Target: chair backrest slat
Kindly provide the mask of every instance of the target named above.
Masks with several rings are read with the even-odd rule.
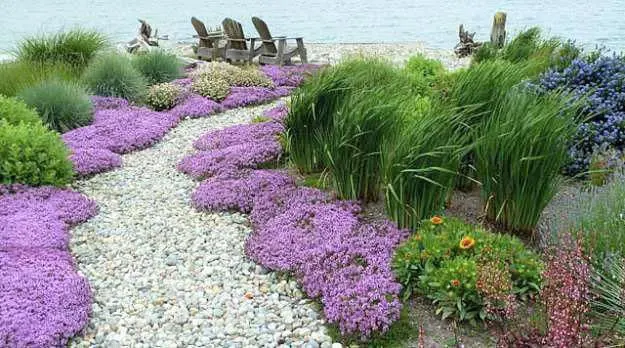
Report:
[[[230,18],[227,18],[223,20],[222,24],[227,37],[232,39],[241,40],[245,40],[245,37],[243,33],[242,27],[240,23]],[[247,46],[245,41],[232,41],[230,46],[234,49],[247,50]]]
[[[204,23],[195,17],[191,17],[191,22],[194,28],[198,35],[202,37],[206,37],[208,36],[208,32],[206,28]],[[212,42],[209,40],[200,38],[199,43],[199,47],[205,47],[212,48]]]
[[[252,17],[252,21],[260,37],[263,41],[263,46],[265,54],[272,55],[277,55],[277,48],[273,41],[272,36],[266,23],[261,19],[257,17]]]

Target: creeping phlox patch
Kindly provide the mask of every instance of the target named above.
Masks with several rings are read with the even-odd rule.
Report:
[[[329,322],[336,323],[344,334],[353,334],[366,337],[375,332],[384,332],[399,317],[401,308],[399,297],[401,286],[396,282],[390,266],[394,247],[407,237],[407,232],[398,229],[389,222],[368,223],[359,218],[360,207],[357,203],[337,200],[327,193],[313,188],[297,187],[293,179],[284,171],[258,168],[279,157],[282,149],[277,137],[285,129],[281,122],[287,114],[287,106],[281,105],[265,112],[266,122],[239,125],[205,134],[193,144],[200,151],[182,160],[178,167],[180,171],[199,179],[204,178],[192,196],[192,202],[199,209],[215,211],[235,210],[249,214],[255,230],[246,243],[246,252],[253,260],[272,270],[291,272],[298,278],[305,292],[311,297],[320,298],[324,306],[324,313]],[[278,78],[288,80],[286,76],[271,77],[275,82]],[[273,73],[273,68],[262,68]]]
[[[0,345],[11,347],[43,347],[64,346],[69,338],[78,332],[86,325],[91,309],[91,293],[87,280],[77,273],[68,247],[70,226],[83,222],[96,214],[96,204],[77,192],[49,187],[32,188],[19,185],[12,186],[0,186]]]

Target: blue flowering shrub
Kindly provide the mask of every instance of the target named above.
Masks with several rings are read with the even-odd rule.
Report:
[[[585,97],[585,102],[582,111],[585,120],[579,127],[573,143],[569,151],[571,158],[571,162],[565,170],[570,174],[576,174],[587,170],[595,153],[603,153],[616,150],[617,153],[622,153],[625,147],[625,61],[622,56],[606,56],[579,58],[574,60],[571,65],[561,71],[551,70],[542,75],[539,82],[539,88],[545,91],[564,89],[570,91],[579,98]]]

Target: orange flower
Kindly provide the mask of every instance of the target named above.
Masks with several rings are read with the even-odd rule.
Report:
[[[454,279],[450,281],[450,284],[455,287],[461,286],[460,285],[460,281],[458,279]]]
[[[443,219],[439,216],[433,216],[430,220],[430,222],[434,225],[438,225],[443,223]]]
[[[475,244],[477,242],[473,238],[469,236],[465,236],[460,242],[459,245],[461,249],[468,249],[472,248]]]

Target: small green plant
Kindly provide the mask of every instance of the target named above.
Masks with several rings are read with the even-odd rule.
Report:
[[[85,83],[95,95],[104,96],[119,97],[133,101],[141,101],[144,96],[147,86],[146,81],[139,71],[134,68],[130,59],[126,56],[115,54],[108,54],[96,58],[92,64],[86,70],[83,78]]]
[[[220,101],[227,97],[230,92],[230,87],[229,83],[225,80],[217,78],[213,78],[210,76],[202,76],[193,81],[192,86],[193,91],[198,94],[205,97],[212,99],[215,101]]]
[[[44,124],[50,128],[59,132],[63,133],[75,128],[90,124],[92,121],[94,109],[91,101],[84,88],[72,82],[68,82],[51,80],[26,89],[21,92],[19,96],[26,104],[36,110]]]
[[[271,119],[267,117],[263,116],[255,116],[251,121],[251,123],[262,123],[266,122],[271,121]]]
[[[69,159],[69,152],[58,133],[48,129],[41,124],[31,124],[22,122],[16,125],[9,124],[6,120],[0,120],[0,184],[14,184],[19,183],[33,186],[46,185],[63,186],[71,182],[73,177],[72,163]]]
[[[151,86],[148,91],[146,99],[146,103],[155,110],[159,111],[164,110],[170,109],[175,106],[178,102],[183,91],[181,87],[177,85],[169,83],[164,83]]]
[[[396,249],[392,265],[394,271],[404,288],[406,298],[415,292],[425,295],[437,305],[437,313],[443,317],[474,322],[486,319],[495,319],[498,311],[510,310],[516,300],[524,300],[540,291],[542,264],[538,255],[526,249],[521,241],[511,236],[491,233],[455,219],[436,216],[423,222],[421,226],[409,240]]]
[[[466,127],[469,116],[462,110],[451,108],[438,102],[424,111],[411,115],[394,141],[384,144],[382,152],[383,187],[385,195],[385,204],[387,215],[402,228],[417,229],[422,219],[441,211],[452,188],[461,159],[468,150],[463,144],[468,142],[466,138],[469,131]]]
[[[19,60],[37,64],[50,64],[63,63],[79,70],[83,70],[97,53],[108,45],[106,37],[99,32],[81,29],[76,29],[65,32],[61,32],[51,35],[44,35],[27,38],[19,43],[17,49],[17,56]]]
[[[167,53],[161,50],[151,50],[153,51],[138,55],[133,58],[133,65],[145,78],[150,85],[158,84],[172,81],[183,76],[183,66],[180,60],[175,55]]]
[[[43,81],[51,79],[58,79],[68,81],[74,81],[78,80],[79,76],[77,71],[66,64],[61,63],[49,64],[34,64],[22,61],[7,62],[0,63],[0,94],[11,97],[16,96],[19,92],[25,88],[33,86]]]
[[[41,122],[40,118],[34,110],[30,108],[21,101],[15,98],[11,98],[0,95],[0,121],[3,120],[12,125],[18,125],[19,123],[36,124],[40,124]]]
[[[475,147],[475,161],[478,179],[481,183],[482,198],[488,219],[499,224],[504,229],[523,234],[532,234],[543,210],[555,195],[561,182],[560,171],[569,160],[568,147],[578,125],[575,116],[578,104],[569,101],[567,96],[556,94],[541,97],[530,93],[516,92],[508,94],[494,109],[493,116],[486,120],[481,128],[481,136]]]
[[[406,64],[404,71],[410,75],[413,79],[417,89],[417,93],[421,95],[429,95],[437,78],[445,73],[445,69],[440,61],[426,58],[425,56],[419,54],[411,57]]]

